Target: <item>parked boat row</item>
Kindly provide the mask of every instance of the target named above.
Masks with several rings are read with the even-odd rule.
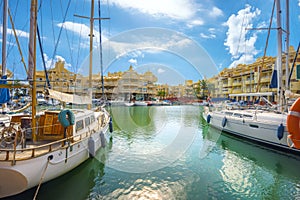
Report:
[[[132,101],[128,102],[124,101],[110,101],[107,103],[111,106],[125,106],[129,107],[134,106],[169,106],[173,104],[169,101]]]

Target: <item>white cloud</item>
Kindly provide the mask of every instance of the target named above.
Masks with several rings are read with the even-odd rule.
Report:
[[[197,11],[197,7],[196,7],[194,2],[190,0],[150,0],[152,1],[146,0],[138,0],[140,1],[132,0],[111,0],[110,3],[111,3],[122,8],[127,9],[135,10],[139,12],[149,14],[153,16],[161,17],[161,16],[175,19],[184,20],[189,19],[193,16],[194,16]]]
[[[230,68],[236,67],[238,64],[252,63],[255,58],[254,59],[254,55],[250,54],[244,54],[240,57],[239,58],[239,59],[233,61],[229,67]]]
[[[216,35],[212,34],[206,35],[208,34],[200,33],[200,37],[201,37],[205,39],[209,39],[216,38]]]
[[[22,37],[29,38],[29,33],[21,30],[15,29],[16,33],[18,37]],[[13,30],[13,29],[8,28],[7,30],[7,34],[9,34],[14,35]],[[3,31],[3,27],[4,26],[0,25],[0,32],[2,35]]]
[[[90,28],[84,24],[78,23],[67,21],[63,23],[58,23],[57,26],[59,27],[63,27],[63,28],[73,32],[76,33],[81,36],[89,38],[88,37],[88,36],[90,32]]]
[[[159,74],[164,73],[166,71],[164,69],[160,68],[157,70],[158,75]]]
[[[129,60],[127,61],[132,64],[137,65],[137,60],[132,58]]]
[[[57,24],[58,27],[62,27],[67,30],[79,35],[85,41],[81,41],[81,42],[80,46],[83,48],[88,48],[89,46],[89,41],[90,27],[84,24],[67,21],[66,22]],[[94,37],[94,41],[95,41],[94,45],[97,46],[100,40],[99,32],[94,29],[93,31]],[[102,36],[102,40],[103,42],[107,40],[107,37],[103,36],[103,33]]]
[[[16,46],[16,43],[11,42],[7,41],[6,44],[12,46]],[[0,39],[0,43],[4,42],[2,41],[4,40]]]
[[[187,25],[190,29],[191,28],[195,26],[199,26],[204,24],[204,21],[199,19],[195,19],[197,20],[192,20],[187,23]]]
[[[216,38],[215,31],[216,33],[215,28],[209,28],[208,31],[209,33],[208,34],[202,33],[200,33],[200,37],[206,39],[211,39]]]
[[[138,13],[149,15],[155,18],[170,18],[171,20],[175,20],[185,22],[188,28],[191,28],[196,26],[200,26],[204,24],[207,17],[211,18],[215,18],[223,15],[223,11],[215,6],[207,6],[207,4],[203,5],[199,1],[195,0],[150,0],[152,1],[146,0],[111,0],[110,3],[120,8],[125,10],[131,14]]]
[[[64,67],[68,69],[69,68],[71,67],[71,64],[66,62],[65,58],[61,57],[63,56],[57,55],[56,55],[54,59],[48,57],[48,55],[44,53],[44,57],[47,70],[48,69],[50,69],[55,67],[55,63],[58,61],[60,61],[64,62]]]
[[[211,12],[209,12],[209,15],[212,17],[218,17],[223,15],[223,11],[216,7],[213,7]]]
[[[133,58],[138,58],[139,57],[143,58],[144,57],[144,53],[140,50],[136,50],[134,51],[129,53],[128,55]]]
[[[257,40],[257,32],[253,32],[250,36],[248,33],[249,31],[244,28],[252,28],[254,19],[258,17],[261,13],[259,9],[252,9],[251,5],[246,5],[245,9],[238,11],[237,15],[233,14],[229,17],[225,25],[228,26],[228,30],[226,34],[227,36],[226,40],[224,44],[228,48],[229,52],[234,60],[238,59],[241,60],[241,58],[245,57],[248,59],[244,59],[248,62],[251,62],[255,60],[249,60],[254,57],[258,52],[255,47],[255,44]],[[249,35],[247,40],[246,36],[247,33]]]

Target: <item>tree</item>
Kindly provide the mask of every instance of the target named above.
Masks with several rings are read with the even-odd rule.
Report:
[[[200,82],[200,86],[202,93],[202,98],[206,98],[204,97],[208,96],[208,85],[206,80],[201,80]]]
[[[159,90],[157,94],[157,96],[159,96],[161,100],[161,96],[162,97],[164,98],[166,94],[165,90]]]

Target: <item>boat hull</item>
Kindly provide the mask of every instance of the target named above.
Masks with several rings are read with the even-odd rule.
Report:
[[[17,160],[13,166],[11,161],[0,161],[0,198],[18,194],[31,188],[37,186],[41,183],[47,182],[60,176],[70,171],[88,159],[91,155],[96,153],[100,148],[104,146],[103,141],[103,134],[105,139],[109,138],[108,123],[106,126],[102,127],[99,131],[95,132],[88,137],[86,137],[78,141],[74,141],[73,143],[66,144],[58,149],[45,154],[44,155],[22,160]],[[91,148],[90,142],[91,140],[93,144],[93,148]]]
[[[293,153],[299,154],[300,152],[298,149],[291,147],[291,142],[289,145],[288,134],[285,122],[286,122],[286,115],[270,113],[267,112],[263,113],[257,113],[258,119],[252,118],[248,119],[234,114],[229,116],[225,114],[226,112],[219,112],[203,112],[203,117],[211,126],[220,130],[239,137],[246,138],[250,140],[255,141],[261,144],[267,145],[273,147]],[[283,131],[280,138],[278,131],[279,127],[282,123]],[[230,111],[230,113],[234,113],[234,111]]]

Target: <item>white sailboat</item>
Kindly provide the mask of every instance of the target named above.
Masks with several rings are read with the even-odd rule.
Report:
[[[22,115],[12,116],[8,127],[3,127],[0,131],[1,136],[0,149],[0,198],[6,197],[20,193],[32,187],[38,186],[34,198],[35,199],[41,184],[58,177],[70,171],[91,157],[95,156],[98,149],[104,146],[109,136],[108,130],[111,125],[110,115],[103,107],[99,107],[98,111],[89,109],[76,109],[52,111],[47,111],[37,114],[35,108],[36,103],[35,78],[35,53],[34,49],[35,41],[37,0],[32,0],[31,5],[30,42],[29,46],[31,54],[29,60],[29,68],[32,68],[33,76],[29,79],[32,86],[32,113],[31,117]],[[63,99],[68,99],[74,103],[78,103],[78,99],[83,102],[82,97],[71,95],[67,95]],[[54,98],[62,95],[50,90],[50,96]],[[90,95],[86,99],[89,104],[93,103]],[[90,68],[93,63],[90,62]]]
[[[260,143],[285,150],[289,152],[300,153],[299,147],[295,148],[294,142],[293,138],[288,130],[287,118],[291,113],[284,112],[282,108],[283,102],[283,97],[282,84],[279,84],[278,92],[279,104],[279,110],[275,110],[272,106],[267,109],[250,109],[240,110],[242,109],[231,110],[225,109],[210,111],[206,108],[203,114],[204,119],[212,126],[218,129],[236,136],[249,139]],[[278,41],[278,58],[277,60],[278,72],[281,72],[282,58],[282,41],[281,18],[280,0],[275,0],[276,2],[277,11]],[[243,94],[246,96],[259,96],[259,93],[255,94]],[[278,82],[281,82],[281,75],[278,75]]]

